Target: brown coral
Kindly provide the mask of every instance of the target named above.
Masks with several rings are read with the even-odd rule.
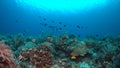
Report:
[[[0,68],[7,68],[5,67],[11,68],[15,68],[16,65],[13,58],[13,55],[10,49],[8,49],[7,45],[2,41],[0,41]]]
[[[42,50],[44,49],[39,49],[39,50],[35,48],[31,48],[33,49],[28,49],[22,52],[21,54],[27,61],[32,62],[33,66],[34,64],[36,68],[50,68],[50,67],[52,63],[53,59],[50,52],[48,51]]]

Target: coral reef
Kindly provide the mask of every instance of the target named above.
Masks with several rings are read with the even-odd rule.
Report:
[[[26,37],[20,34],[18,36],[4,35],[0,35],[0,68],[120,68],[120,36],[112,37],[114,36],[108,36],[101,38],[97,38],[90,36],[87,37],[83,39],[81,39],[72,34],[68,35],[53,36],[39,37]],[[17,58],[14,58],[15,57]]]

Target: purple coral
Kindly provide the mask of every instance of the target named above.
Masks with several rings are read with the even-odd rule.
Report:
[[[15,66],[16,66],[13,58],[12,58],[13,56],[12,52],[3,41],[0,41],[0,68],[7,68],[5,67],[11,68],[15,68]]]

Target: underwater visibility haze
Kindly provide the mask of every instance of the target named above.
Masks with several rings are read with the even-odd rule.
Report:
[[[0,68],[120,68],[120,0],[0,0]]]

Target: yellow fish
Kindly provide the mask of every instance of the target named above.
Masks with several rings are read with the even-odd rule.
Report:
[[[76,56],[71,56],[71,59],[76,59]]]

